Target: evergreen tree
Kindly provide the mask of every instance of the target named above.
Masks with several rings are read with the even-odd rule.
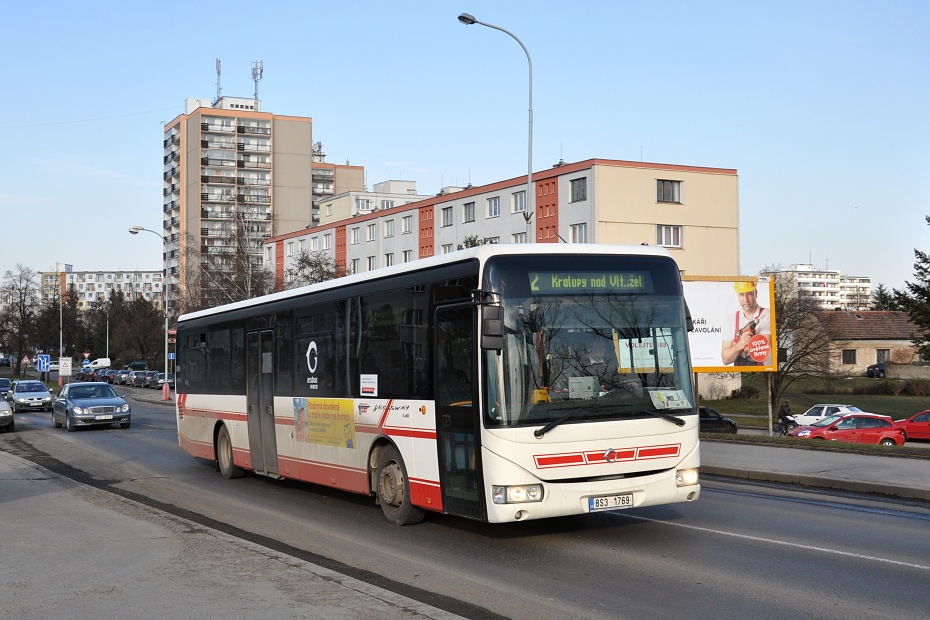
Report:
[[[872,294],[872,302],[871,306],[873,310],[882,311],[887,311],[900,310],[894,292],[889,290],[884,284],[879,283],[877,287]]]
[[[913,336],[913,344],[917,347],[919,355],[925,359],[930,359],[930,255],[915,248],[914,282],[905,282],[905,291],[895,290],[895,299],[902,305],[901,309],[908,313],[911,321],[916,327],[918,331]],[[924,218],[930,225],[930,215]]]

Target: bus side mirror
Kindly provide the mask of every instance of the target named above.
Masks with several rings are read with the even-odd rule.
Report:
[[[503,308],[500,306],[489,306],[481,306],[481,345],[482,349],[491,350],[502,350],[503,346]]]

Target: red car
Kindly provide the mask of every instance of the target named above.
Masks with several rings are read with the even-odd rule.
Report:
[[[905,432],[906,439],[930,439],[930,409],[913,415],[909,418],[901,420],[895,421]]]
[[[790,436],[804,438],[870,444],[877,444],[887,446],[899,446],[905,443],[904,430],[900,427],[888,416],[860,412],[851,414],[840,414],[827,417],[810,426],[798,427],[790,432]]]

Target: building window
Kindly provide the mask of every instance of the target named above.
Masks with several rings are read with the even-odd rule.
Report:
[[[446,227],[451,226],[453,222],[453,207],[449,206],[441,209],[441,226]]]
[[[367,270],[369,271],[373,270],[377,268],[377,264],[376,257],[374,256],[369,256],[367,259]]]
[[[483,245],[484,244],[496,244],[500,243],[500,239],[499,235],[494,237],[487,237],[482,240]]]
[[[681,183],[680,181],[668,180],[657,180],[657,202],[674,203],[681,203],[680,189]]]
[[[512,193],[512,213],[525,212],[526,210],[526,190]]]
[[[394,220],[392,219],[384,222],[384,237],[394,237]]]
[[[413,224],[413,215],[407,215],[402,218],[402,234],[407,234],[412,232]]]
[[[842,352],[842,363],[845,365],[852,365],[856,364],[856,349],[844,349]]]
[[[313,237],[312,239],[311,237],[310,247],[311,251],[318,251],[319,245],[319,238],[317,237]]]
[[[392,200],[382,200],[380,204],[381,204],[381,209],[389,209],[394,207],[394,201]]]
[[[356,198],[356,207],[357,211],[368,211],[370,208],[370,203],[369,199],[365,198]]]
[[[571,193],[570,202],[577,202],[586,200],[586,178],[578,178],[570,181],[570,189]]]
[[[384,263],[385,267],[389,267],[394,265],[394,254],[392,253],[388,253],[384,255]]]
[[[350,244],[359,244],[359,235],[360,231],[359,227],[355,227],[350,230]]]
[[[305,240],[301,238],[298,242],[298,251],[302,253],[305,249]]]
[[[272,258],[272,248],[270,247],[266,247],[265,250],[265,260],[266,262],[270,262]]]
[[[326,207],[326,215],[328,216],[332,216],[333,212],[333,205],[331,204],[327,204]]]
[[[287,242],[286,247],[286,255],[288,256],[292,256],[294,252],[294,246],[293,242]]]
[[[876,363],[882,363],[889,362],[891,358],[891,349],[876,349]]]
[[[682,233],[681,226],[674,226],[658,225],[656,243],[658,246],[671,247],[682,247]]]
[[[366,240],[371,241],[375,240],[376,234],[376,225],[377,224],[373,223],[366,226]]]
[[[441,247],[441,254],[447,254],[452,252],[453,250],[453,244],[443,244]]]
[[[500,214],[500,210],[499,197],[487,198],[487,217],[489,218],[498,217]]]
[[[412,250],[404,250],[403,253],[403,262],[406,263],[411,262],[413,258],[412,255]]]
[[[587,243],[587,236],[586,223],[571,225],[570,229],[571,231],[571,243]]]
[[[356,258],[355,258],[351,260],[351,273],[355,274],[360,272],[359,271],[360,263],[360,259]]]
[[[463,205],[463,222],[475,222],[475,202],[470,202]]]
[[[324,250],[328,250],[332,248],[331,241],[331,234],[325,234],[323,238],[323,248]]]
[[[516,244],[523,243],[527,243],[527,235],[524,231],[520,233],[513,234],[511,242]]]

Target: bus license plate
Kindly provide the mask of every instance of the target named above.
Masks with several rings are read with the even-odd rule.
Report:
[[[589,497],[589,511],[611,510],[616,509],[629,508],[633,506],[633,493],[598,497]]]
[[[95,416],[95,420],[108,420],[113,419],[113,415],[107,414],[105,415],[97,415]]]

